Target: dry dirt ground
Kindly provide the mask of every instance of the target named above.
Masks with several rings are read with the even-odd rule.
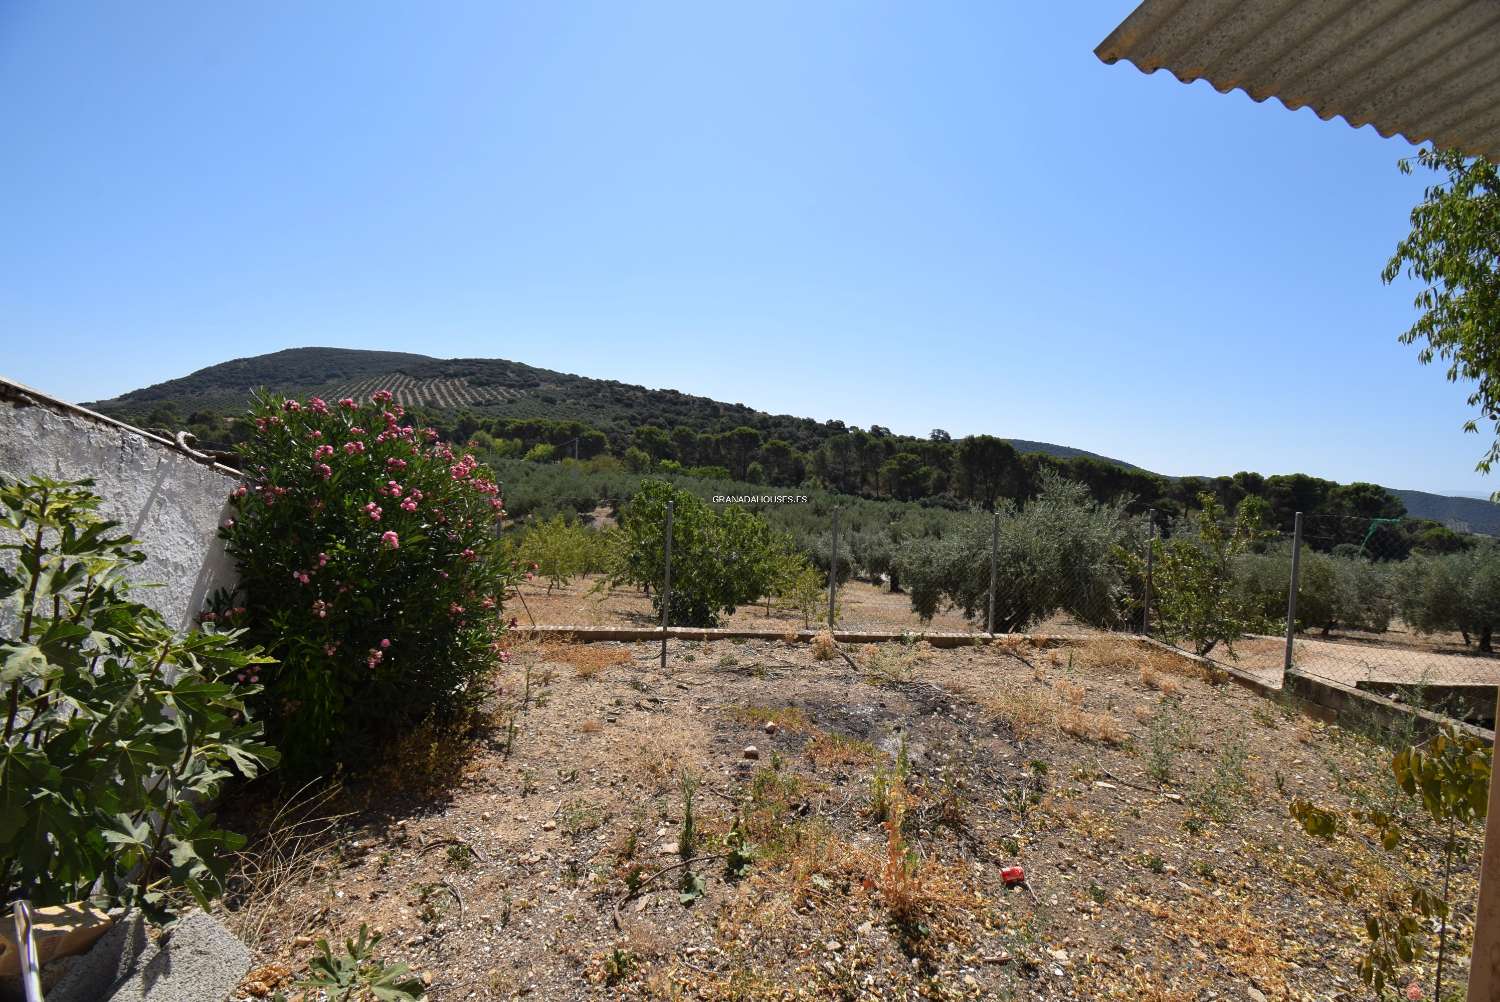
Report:
[[[824,650],[777,641],[671,642],[666,672],[656,644],[532,642],[515,650],[495,704],[469,735],[417,734],[391,747],[387,760],[323,794],[304,790],[290,809],[268,786],[246,788],[222,813],[254,840],[225,918],[253,948],[257,965],[239,997],[296,989],[316,936],[350,936],[364,921],[385,933],[377,952],[430,975],[430,999],[942,999],[1334,1000],[1372,997],[1355,976],[1365,913],[1385,894],[1441,885],[1442,836],[1388,780],[1389,752],[1362,734],[1315,722],[1161,651],[1120,638],[1033,644],[1016,641],[946,650],[896,644]],[[1399,811],[1407,836],[1389,853],[1357,822],[1330,844],[1304,834],[1287,810],[1297,796],[1343,811],[1355,806]],[[1481,833],[1460,830],[1452,888],[1459,942],[1449,944],[1449,984],[1463,982]],[[1432,965],[1426,959],[1406,971],[1431,993]],[[1027,884],[1007,889],[1001,870],[1024,866]],[[692,834],[683,838],[690,789]]]

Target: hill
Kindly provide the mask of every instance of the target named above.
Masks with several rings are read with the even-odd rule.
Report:
[[[773,414],[692,394],[558,372],[504,359],[443,359],[412,353],[309,347],[232,360],[89,406],[132,423],[193,430],[206,445],[225,446],[244,430],[232,418],[243,413],[255,388],[335,399],[389,389],[399,401],[459,438],[489,434],[497,456],[529,454],[534,447],[587,456],[609,453],[627,460],[638,447],[652,463],[665,459],[744,480],[766,483],[797,484],[809,473],[843,493],[911,500],[929,499],[973,503],[987,492],[947,439],[902,437],[876,425],[865,431],[836,422]],[[1289,522],[1292,507],[1323,508],[1358,517],[1395,514],[1403,503],[1408,515],[1475,532],[1500,536],[1500,507],[1483,500],[1408,490],[1389,491],[1394,497],[1352,507],[1331,501],[1340,485],[1300,477],[1166,478],[1117,459],[1073,447],[1020,439],[1007,440],[1025,462],[1001,458],[989,495],[1024,497],[1044,466],[1086,482],[1100,498],[1127,494],[1170,515],[1194,504],[1198,491],[1213,490],[1228,507],[1249,491],[1271,498],[1277,523]],[[751,445],[737,447],[734,432],[752,429]]]
[[[486,417],[580,422],[603,432],[614,442],[627,443],[636,428],[648,422],[669,428],[680,424],[706,431],[748,426],[787,440],[805,452],[846,425],[772,413],[680,392],[557,372],[503,359],[442,359],[411,353],[311,347],[290,349],[213,365],[184,376],[86,405],[102,413],[139,424],[171,424],[170,412],[180,421],[195,415],[232,416],[244,412],[251,393],[260,386],[286,394],[316,394],[328,399],[367,395],[377,389],[390,389],[404,406],[447,411],[466,411]],[[1141,469],[1126,462],[1073,447],[1011,438],[1017,452],[1042,454],[1062,459],[1086,458],[1132,470]]]
[[[1440,495],[1416,490],[1390,489],[1405,505],[1409,515],[1441,522],[1456,530],[1500,536],[1500,506],[1487,500],[1469,497]]]

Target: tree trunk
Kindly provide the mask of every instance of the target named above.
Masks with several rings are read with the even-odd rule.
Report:
[[[1492,653],[1492,626],[1487,624],[1482,628],[1479,640],[1478,651],[1485,653]]]

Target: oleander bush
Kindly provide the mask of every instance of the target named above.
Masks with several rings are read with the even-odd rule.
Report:
[[[233,494],[233,514],[220,531],[241,573],[236,595],[222,596],[210,616],[227,616],[280,660],[262,679],[266,690],[257,700],[290,768],[311,772],[361,760],[383,737],[434,713],[454,711],[485,688],[478,684],[502,653],[502,603],[518,572],[500,551],[497,527],[504,513],[498,484],[471,454],[458,455],[431,430],[416,428],[384,390],[364,404],[347,398],[334,404],[258,395],[251,414],[257,433],[239,448],[247,481]]]
[[[136,905],[158,920],[189,894],[204,905],[222,890],[229,855],[245,843],[241,836],[218,829],[205,809],[231,775],[249,777],[277,761],[245,704],[258,694],[257,676],[271,669],[270,659],[212,625],[180,635],[154,609],[131,600],[123,571],[145,559],[132,540],[97,512],[100,502],[87,481],[68,483],[36,478],[0,484],[0,686],[5,701],[0,760],[0,900],[28,899],[35,905],[55,905],[91,897],[107,905]]]

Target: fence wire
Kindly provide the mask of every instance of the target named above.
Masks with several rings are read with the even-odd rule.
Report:
[[[1500,665],[1480,608],[1489,572],[1495,579],[1493,604],[1500,605],[1500,562],[1491,557],[1491,543],[1439,532],[1414,520],[1321,515],[1305,517],[1300,530],[1263,532],[1233,555],[1211,603],[1240,622],[1222,636],[1185,629],[1170,589],[1183,587],[1161,563],[1184,536],[1202,539],[1202,525],[1145,514],[1134,516],[1122,538],[1117,524],[1107,532],[1085,521],[1051,528],[1020,545],[990,512],[954,513],[927,536],[899,539],[830,511],[825,530],[802,541],[812,566],[800,592],[762,596],[721,617],[721,626],[786,631],[828,628],[831,579],[834,627],[864,633],[946,632],[1081,636],[1142,632],[1272,685],[1281,685],[1285,669],[1474,717],[1473,706],[1493,708]],[[661,620],[648,588],[600,589],[597,575],[553,587],[539,579],[525,586],[526,613],[534,622],[557,626],[657,626]],[[1297,600],[1288,631],[1293,564],[1297,566]],[[941,596],[932,598],[934,579],[941,583]],[[1218,527],[1233,537],[1233,524]]]

